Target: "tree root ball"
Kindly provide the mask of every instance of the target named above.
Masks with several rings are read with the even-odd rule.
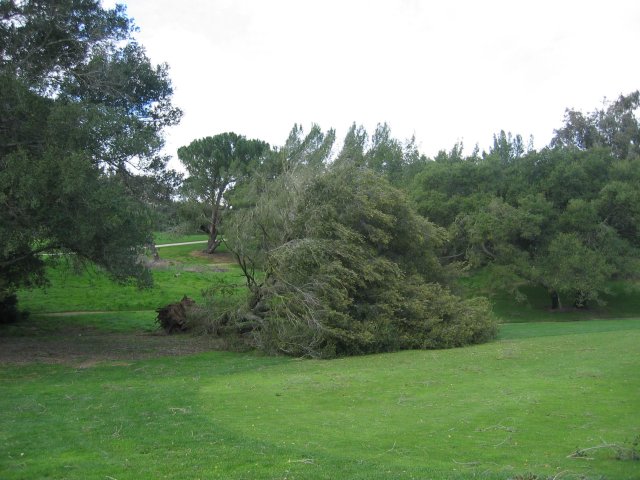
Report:
[[[195,301],[185,295],[180,302],[169,304],[164,307],[156,309],[157,314],[156,322],[169,334],[176,332],[183,332],[188,329],[187,320],[187,312],[189,308],[195,305]]]

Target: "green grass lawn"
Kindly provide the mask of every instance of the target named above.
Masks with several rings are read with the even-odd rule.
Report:
[[[75,479],[205,478],[266,479],[352,478],[363,479],[421,479],[512,478],[631,479],[640,477],[640,461],[617,460],[615,448],[586,449],[583,457],[571,458],[573,452],[609,443],[627,448],[640,433],[638,411],[640,395],[640,319],[617,321],[509,325],[499,341],[476,347],[439,351],[415,351],[324,361],[314,361],[220,352],[137,361],[104,362],[88,368],[38,363],[0,366],[0,479],[62,478]]]
[[[109,312],[99,313],[91,312],[74,314],[64,313],[32,314],[27,319],[11,324],[0,325],[0,335],[7,337],[39,337],[53,335],[66,335],[68,331],[76,335],[84,332],[111,333],[135,333],[156,331],[158,327],[155,321],[156,313],[152,311]]]
[[[624,292],[604,316],[635,314],[635,318],[578,321],[585,316],[546,313],[535,301],[524,307],[499,298],[494,302],[500,316],[518,322],[501,325],[498,340],[489,344],[453,350],[404,352],[324,361],[301,360],[217,351],[221,345],[209,337],[167,336],[157,331],[154,309],[188,294],[200,302],[202,290],[219,283],[236,284],[244,281],[226,253],[203,257],[196,246],[162,248],[162,262],[153,269],[155,288],[147,290],[113,284],[101,272],[89,270],[78,276],[63,265],[51,270],[51,286],[46,290],[20,291],[20,306],[33,312],[29,319],[14,325],[0,325],[0,479],[62,478],[67,479],[423,479],[603,480],[640,479],[640,461],[627,458],[640,453],[633,442],[640,439],[640,325],[638,300]],[[44,312],[82,312],[60,315]],[[534,322],[543,319],[575,321]]]
[[[160,259],[172,262],[178,262],[192,264],[205,264],[214,262],[223,263],[231,263],[235,264],[235,260],[233,256],[227,252],[225,245],[218,246],[215,253],[210,256],[203,255],[203,250],[206,245],[187,245],[168,247],[159,249]]]
[[[217,283],[222,282],[233,285],[241,285],[245,283],[238,265],[229,263],[227,258],[223,259],[225,263],[217,263],[210,259],[203,259],[191,254],[199,252],[198,246],[189,245],[162,249],[160,258],[167,262],[153,269],[154,287],[140,290],[136,285],[121,285],[113,282],[101,270],[91,267],[78,274],[64,262],[48,270],[50,285],[44,289],[24,290],[19,292],[20,308],[33,313],[75,311],[121,311],[154,310],[169,303],[179,301],[185,294],[200,303],[203,299],[202,292]]]

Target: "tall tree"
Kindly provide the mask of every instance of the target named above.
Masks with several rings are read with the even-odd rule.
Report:
[[[269,151],[269,144],[259,140],[248,140],[243,136],[230,132],[192,141],[188,146],[181,147],[178,151],[178,157],[186,169],[189,175],[184,184],[186,194],[202,204],[206,210],[206,222],[205,226],[209,236],[206,252],[212,254],[222,241],[218,237],[222,213],[225,203],[225,194],[247,176],[253,165],[261,160]]]
[[[335,140],[335,130],[331,129],[324,133],[318,124],[313,124],[309,132],[305,134],[304,129],[295,123],[283,147],[277,151],[275,162],[281,172],[297,168],[299,166],[310,166],[315,169],[322,168],[330,158]]]
[[[640,155],[640,124],[638,120],[638,113],[640,109],[640,91],[636,91],[626,95],[622,95],[616,100],[612,102],[605,101],[603,108],[597,109],[587,114],[568,108],[565,113],[564,126],[556,130],[551,145],[557,147],[575,147],[583,150],[595,147],[609,147],[616,157],[620,159]]]
[[[167,160],[160,155],[163,128],[178,122],[181,114],[171,103],[172,89],[166,65],[154,66],[131,35],[135,28],[122,6],[104,10],[96,0],[67,0],[54,2],[1,0],[0,5],[0,205],[0,297],[5,297],[18,287],[43,283],[46,279],[42,253],[73,252],[77,260],[88,259],[104,267],[117,279],[135,277],[145,282],[149,278],[136,259],[151,231],[150,214],[134,193],[133,171],[154,175],[162,171]]]
[[[415,137],[403,143],[392,136],[390,127],[387,123],[378,124],[371,138],[362,126],[357,126],[354,122],[345,136],[342,148],[335,160],[336,164],[348,164],[356,166],[364,166],[386,177],[389,182],[396,187],[400,187],[416,173],[419,166],[426,160],[424,156],[420,155],[415,144]]]

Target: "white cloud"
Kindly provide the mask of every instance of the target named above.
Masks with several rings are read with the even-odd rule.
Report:
[[[389,122],[394,135],[402,139],[415,134],[423,152],[429,156],[463,138],[469,150],[478,141],[483,148],[500,129],[536,137],[536,146],[544,145],[561,122],[565,106],[586,109],[597,107],[603,96],[613,97],[639,88],[640,68],[634,54],[640,39],[640,3],[634,1],[612,0],[607,2],[565,0],[513,1],[328,0],[317,2],[298,0],[181,0],[127,0],[128,11],[142,31],[137,35],[154,62],[169,62],[175,89],[175,103],[185,111],[183,122],[168,133],[168,154],[197,138],[230,130],[281,145],[295,121],[307,126],[314,121],[326,129],[334,126],[341,135],[354,120],[371,131],[378,122]]]

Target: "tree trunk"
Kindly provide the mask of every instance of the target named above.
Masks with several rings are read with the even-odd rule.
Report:
[[[557,291],[553,291],[552,293],[551,291],[551,303],[552,301],[551,309],[554,310],[561,308],[560,300],[559,295]]]
[[[154,241],[151,241],[148,245],[149,248],[152,254],[154,261],[158,261],[160,260],[160,256],[158,250]]]
[[[208,254],[211,254],[215,252],[216,248],[222,243],[217,239],[218,233],[217,227],[215,223],[211,223],[209,230],[209,238],[207,244],[206,250],[204,251]]]
[[[588,308],[586,297],[586,296],[583,291],[579,291],[576,295],[574,302],[574,306],[579,309],[584,309]]]
[[[204,251],[208,254],[213,254],[219,245],[220,245],[221,241],[217,239],[218,233],[218,226],[220,219],[220,204],[222,200],[222,193],[225,187],[226,189],[226,184],[220,188],[220,189],[214,200],[210,221],[209,232],[209,237],[206,250]]]

